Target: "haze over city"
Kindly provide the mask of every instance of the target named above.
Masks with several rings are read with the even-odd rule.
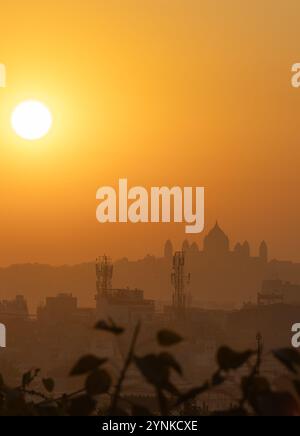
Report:
[[[115,259],[125,256],[135,259],[151,253],[159,256],[164,240],[171,238],[177,246],[181,245],[183,226],[170,224],[140,224],[99,225],[95,219],[96,191],[99,186],[116,186],[119,178],[126,177],[133,186],[204,186],[206,190],[205,233],[219,220],[233,242],[246,238],[257,248],[261,240],[267,240],[273,257],[298,261],[300,240],[298,195],[299,179],[299,136],[298,123],[300,92],[291,86],[291,65],[299,59],[300,41],[297,34],[300,6],[298,1],[290,0],[283,10],[281,1],[254,1],[246,7],[239,1],[166,1],[88,2],[63,0],[59,1],[13,0],[1,5],[0,26],[1,49],[0,60],[7,65],[7,87],[0,90],[1,251],[0,262],[2,266],[18,263],[37,262],[57,265],[89,261],[105,251]],[[28,143],[16,135],[10,124],[10,117],[17,104],[32,97],[41,101],[52,111],[53,125],[48,135],[34,143]],[[191,239],[201,242],[204,235]]]

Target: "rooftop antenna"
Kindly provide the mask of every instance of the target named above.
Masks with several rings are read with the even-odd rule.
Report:
[[[183,251],[179,251],[174,254],[173,261],[173,265],[171,277],[172,284],[174,288],[173,299],[173,309],[177,317],[184,317],[186,309],[187,302],[186,287],[190,282],[190,274],[185,274],[185,254]]]
[[[110,258],[105,255],[96,259],[96,284],[98,298],[100,296],[106,295],[105,294],[112,289],[113,266],[111,258]]]

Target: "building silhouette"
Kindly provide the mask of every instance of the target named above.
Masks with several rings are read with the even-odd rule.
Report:
[[[284,282],[281,280],[276,279],[272,280],[264,280],[262,284],[262,288],[258,295],[258,305],[278,304],[299,305],[300,303],[300,285],[289,283],[291,282]]]
[[[217,221],[214,226],[206,235],[203,242],[203,248],[201,251],[196,241],[191,244],[185,240],[181,248],[185,252],[187,267],[193,278],[191,285],[191,290],[194,300],[210,302],[230,302],[233,304],[240,304],[245,300],[256,300],[257,293],[261,286],[262,281],[268,277],[268,247],[264,240],[260,245],[257,256],[251,254],[251,249],[249,241],[239,242],[231,249],[230,239],[220,226]]]
[[[283,264],[279,262],[269,262],[268,246],[265,241],[262,241],[255,254],[248,241],[240,241],[233,247],[228,236],[217,221],[212,229],[208,231],[203,241],[203,248],[199,248],[202,241],[193,241],[185,240],[179,249],[185,253],[186,267],[191,274],[192,280],[189,288],[194,304],[204,305],[204,307],[240,307],[245,301],[257,302],[257,294],[261,288],[263,280],[274,278],[274,269]],[[131,261],[123,259],[114,263],[115,279],[116,286],[121,286],[125,283],[131,287],[144,289],[147,298],[153,298],[166,301],[171,299],[172,289],[169,278],[173,255],[176,250],[172,241],[168,240],[165,244],[162,258],[148,256],[137,261]],[[297,283],[297,276],[277,275],[285,280]],[[298,276],[300,282],[300,266]]]
[[[173,290],[170,280],[170,272],[174,252],[183,250],[185,252],[186,268],[191,274],[192,279],[189,289],[193,300],[193,304],[204,307],[227,308],[239,307],[246,302],[257,303],[257,293],[261,290],[262,282],[266,280],[279,279],[285,282],[300,284],[300,263],[272,259],[266,242],[262,241],[257,249],[250,245],[248,241],[240,241],[234,245],[220,224],[216,223],[213,227],[205,236],[205,240],[200,236],[194,237],[178,245],[169,239],[162,249],[162,253],[160,257],[148,255],[138,260],[121,259],[113,262],[114,274],[114,289],[121,289],[128,287],[132,289],[143,289],[145,299],[156,300],[164,303],[171,302]],[[29,309],[32,313],[45,296],[56,296],[61,289],[71,290],[74,296],[80,299],[86,307],[92,307],[94,303],[95,287],[95,266],[94,262],[75,265],[65,265],[57,267],[37,264],[27,265],[16,265],[0,269],[0,294],[2,299],[11,299],[20,292],[28,297]]]
[[[229,245],[230,247],[229,239],[227,236],[219,226],[217,222],[212,230],[207,235],[204,240],[204,253],[208,255],[214,256],[218,255],[219,256],[227,255],[229,251]]]
[[[167,259],[172,260],[174,251],[172,242],[169,240],[165,243],[164,252],[164,257]]]

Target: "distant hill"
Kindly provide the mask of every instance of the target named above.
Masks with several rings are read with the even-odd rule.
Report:
[[[14,265],[4,268],[0,268],[0,300],[14,298],[17,294],[21,294],[25,296],[28,302],[31,312],[35,312],[37,306],[43,302],[47,296],[54,296],[60,293],[71,293],[79,299],[79,305],[91,307],[95,306],[96,283],[95,268],[95,264],[93,262],[74,265],[55,266],[40,264],[26,264]],[[146,257],[144,261],[129,262],[125,259],[115,263],[113,286],[124,288],[128,286],[145,290],[145,296],[148,298],[163,298],[162,291],[170,298],[171,294],[167,295],[166,289],[170,287],[169,280],[170,268],[160,261],[158,261],[151,257]]]
[[[80,298],[81,305],[92,305],[95,294],[95,270],[93,262],[71,266],[62,266],[56,267],[48,265],[36,264],[25,264],[15,265],[5,268],[0,268],[0,299],[11,298],[18,294],[23,294],[27,298],[31,311],[35,309],[37,305],[44,301],[46,296],[53,296],[61,292],[72,293]]]
[[[264,279],[276,278],[300,284],[300,264],[289,262],[274,261],[263,263],[254,258],[249,258],[238,260],[230,254],[225,258],[216,259],[204,258],[199,254],[187,256],[186,270],[191,273],[191,283],[189,289],[193,301],[201,304],[205,302],[221,305],[228,304],[239,305],[246,301],[256,301],[256,297]],[[74,265],[55,266],[39,264],[20,264],[0,269],[0,300],[13,298],[18,294],[23,294],[27,299],[31,312],[35,311],[36,307],[44,301],[47,296],[54,296],[60,293],[71,293],[78,298],[80,307],[94,307],[96,288],[95,266],[93,262]],[[158,300],[170,301],[173,293],[171,281],[172,258],[156,258],[152,256],[147,256],[139,261],[131,261],[124,259],[117,261],[114,265],[113,287],[118,288],[138,288],[144,290],[146,298]]]

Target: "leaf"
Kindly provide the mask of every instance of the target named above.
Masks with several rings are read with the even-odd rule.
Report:
[[[70,408],[70,415],[73,416],[87,416],[91,415],[93,411],[94,411],[96,406],[96,402],[94,399],[87,395],[82,395],[76,398],[75,398],[71,401]]]
[[[70,374],[72,376],[82,375],[93,371],[99,367],[100,366],[107,362],[107,359],[104,358],[100,359],[93,355],[86,355],[79,360],[72,370]]]
[[[225,370],[223,371],[235,370],[243,366],[249,359],[254,353],[253,351],[249,350],[242,353],[238,353],[227,347],[222,347],[218,350],[217,357],[217,361],[219,365],[220,369]]]
[[[46,390],[50,393],[52,393],[55,387],[55,383],[53,379],[51,378],[46,378],[48,379],[43,379],[42,382]]]
[[[165,384],[164,389],[164,390],[177,397],[180,397],[181,393],[180,392],[174,384],[169,381],[169,382]]]
[[[250,377],[246,377],[242,378],[241,385],[245,400],[248,400],[251,405],[255,408],[256,402],[258,397],[267,393],[271,392],[271,388],[270,384],[266,378],[259,376],[248,376]]]
[[[172,355],[168,353],[162,353],[158,355],[150,354],[145,356],[141,358],[135,356],[135,361],[136,365],[142,374],[150,384],[160,389],[164,389],[169,391],[169,393],[171,389],[174,394],[175,390],[169,379],[171,368],[175,371],[180,375],[182,375],[182,371],[181,367]]]
[[[30,385],[35,378],[39,375],[40,371],[40,369],[34,369],[36,370],[31,370],[23,374],[22,379],[22,385],[23,389]]]
[[[150,384],[156,386],[154,387],[163,388],[169,381],[169,375],[170,373],[169,366],[164,364],[162,360],[157,356],[153,354],[150,354],[141,358],[135,356],[135,362],[137,367],[142,374]]]
[[[28,386],[32,381],[32,375],[31,371],[27,371],[29,372],[24,373],[22,377],[22,387],[24,388]]]
[[[124,328],[119,327],[115,325],[115,324],[111,319],[109,324],[105,321],[101,321],[96,324],[95,327],[96,330],[100,330],[105,331],[111,333],[115,335],[120,335],[124,333]]]
[[[106,370],[95,370],[95,371],[91,373],[88,377],[86,381],[85,387],[87,392],[90,396],[100,395],[108,392],[112,383],[112,381],[111,377]]]
[[[184,374],[183,373],[181,366],[179,364],[171,354],[167,353],[161,353],[158,357],[164,365],[168,366],[168,367],[173,369],[180,375]]]
[[[253,377],[250,377],[243,379],[242,383],[244,387],[250,386],[253,393],[259,393],[271,391],[271,387],[269,381],[264,377],[257,376]]]
[[[158,332],[157,337],[158,343],[162,346],[168,347],[171,346],[175,345],[181,342],[184,339],[177,334],[171,331],[167,330],[160,330],[162,331]]]
[[[300,367],[300,353],[295,350],[296,349],[289,348],[285,348],[283,349],[275,350],[274,349],[273,354],[277,360],[278,360],[290,371],[296,374],[297,374],[298,371]]]

